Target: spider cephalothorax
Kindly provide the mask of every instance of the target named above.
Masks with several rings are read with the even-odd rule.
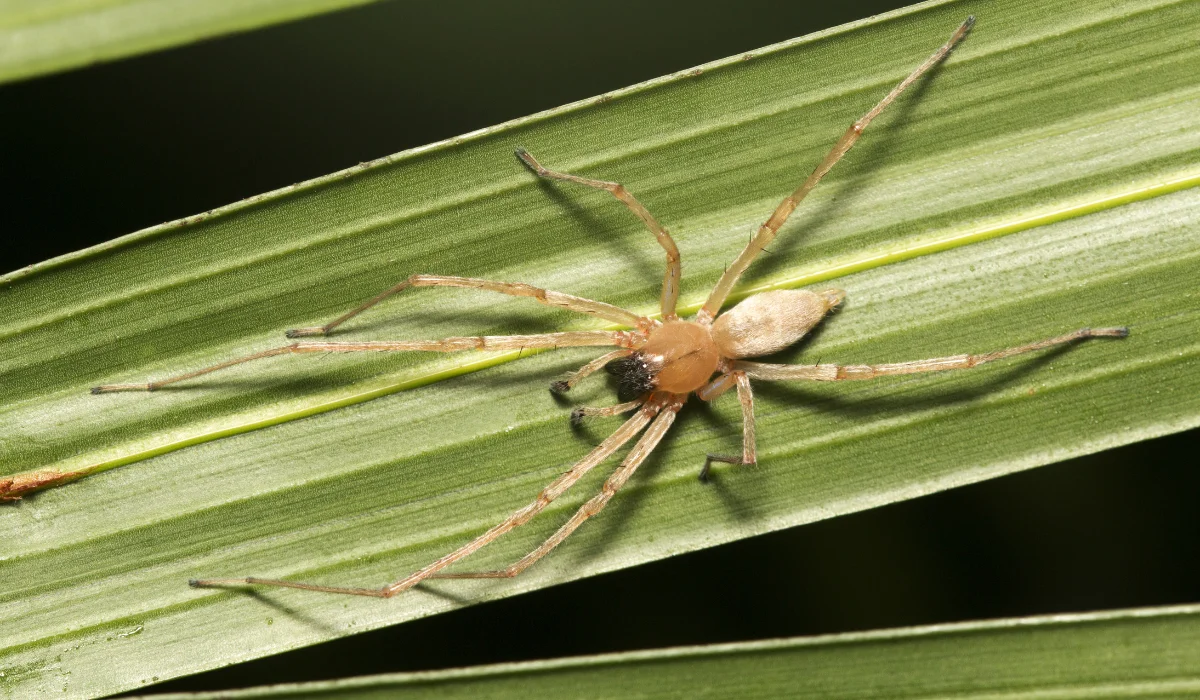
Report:
[[[736,456],[709,455],[709,460],[745,464],[756,462],[753,402],[750,379],[836,381],[967,368],[1006,357],[1092,337],[1124,337],[1125,328],[1082,329],[1066,335],[988,353],[876,365],[794,365],[748,362],[742,359],[770,354],[793,345],[843,300],[844,293],[835,289],[822,291],[782,290],[753,295],[718,317],[737,279],[772,240],[799,202],[852,147],[871,121],[907,87],[942,59],[966,35],[975,20],[968,18],[944,45],[847,130],[803,184],[784,199],[718,281],[694,320],[679,320],[676,310],[681,272],[679,251],[666,229],[620,184],[546,169],[527,152],[519,148],[516,155],[539,176],[608,190],[644,222],[665,252],[667,261],[660,302],[661,322],[606,303],[522,284],[436,275],[415,275],[323,326],[288,330],[288,338],[323,335],[391,295],[415,286],[465,287],[530,298],[544,304],[586,314],[633,329],[628,331],[576,331],[519,336],[456,337],[437,340],[291,343],[156,382],[99,386],[94,393],[153,389],[263,357],[295,353],[386,351],[441,351],[609,346],[614,349],[551,385],[560,394],[603,367],[616,374],[623,389],[634,399],[612,406],[574,408],[571,420],[633,412],[633,416],[583,458],[545,488],[536,499],[468,543],[397,582],[381,588],[347,588],[254,578],[193,580],[195,586],[260,584],[388,598],[431,578],[504,578],[515,576],[559,544],[584,521],[599,512],[657,446],[691,393],[708,402],[736,387],[743,418],[743,454]],[[643,434],[602,488],[538,548],[505,569],[477,572],[443,572],[446,568],[527,521],[639,433]]]
[[[650,375],[652,388],[673,393],[687,394],[703,386],[717,370],[721,357],[708,325],[690,321],[670,320],[650,331],[644,344],[636,350],[635,354]]]

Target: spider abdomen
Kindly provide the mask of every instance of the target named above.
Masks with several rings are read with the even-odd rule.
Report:
[[[749,297],[716,319],[713,324],[711,335],[722,356],[732,358],[756,357],[773,353],[789,347],[801,338],[844,298],[844,292],[835,288],[817,293],[805,290],[781,290],[765,292]]]
[[[646,343],[637,354],[652,372],[655,388],[668,392],[686,394],[703,386],[716,371],[720,358],[720,353],[708,328],[697,323],[686,321],[670,321],[651,331]]]

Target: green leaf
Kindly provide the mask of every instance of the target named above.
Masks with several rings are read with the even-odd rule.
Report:
[[[239,32],[348,7],[365,4],[375,0],[5,0],[0,6],[0,83],[180,45],[234,32]]]
[[[1084,614],[1021,618],[756,642],[690,647],[381,676],[181,696],[189,699],[298,697],[387,698],[470,698],[549,697],[560,698],[635,697],[644,699],[694,697],[780,698],[973,698],[977,699],[1172,698],[1200,696],[1200,678],[1194,663],[1200,652],[1200,606],[1178,606]]]
[[[1200,128],[1196,3],[984,3],[954,2],[918,6],[386,159],[154,229],[0,278],[0,471],[109,471],[1,508],[0,687],[16,695],[54,689],[95,696],[666,556],[960,485],[1200,424],[1199,333]],[[684,300],[694,307],[783,194],[792,190],[841,132],[973,13],[980,23],[948,63],[876,121],[860,144],[800,209],[743,288],[835,283],[849,292],[846,308],[782,361],[877,362],[986,351],[1089,326],[1130,325],[1133,335],[961,372],[854,383],[756,385],[760,465],[722,469],[707,488],[695,481],[704,453],[736,451],[742,430],[736,400],[687,408],[664,445],[606,510],[540,564],[513,581],[439,581],[386,602],[288,591],[198,591],[186,587],[188,577],[258,575],[353,585],[381,585],[428,563],[520,506],[618,424],[603,419],[574,434],[546,384],[598,353],[560,350],[460,376],[498,360],[474,355],[274,358],[152,394],[88,395],[95,384],[143,380],[278,345],[284,328],[321,323],[415,271],[522,281],[647,311],[655,308],[663,254],[637,220],[603,193],[538,182],[510,154],[522,144],[551,166],[622,181],[674,232],[684,257]],[[341,337],[364,339],[519,333],[589,327],[585,321],[531,304],[457,290],[416,290],[356,320]],[[603,466],[534,521],[475,557],[470,568],[507,564],[539,542],[600,485]],[[600,379],[575,391],[571,401],[596,405],[614,400]]]

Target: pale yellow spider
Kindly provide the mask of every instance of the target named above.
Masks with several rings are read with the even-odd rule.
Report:
[[[544,304],[588,314],[632,328],[626,331],[579,331],[517,336],[461,337],[419,341],[297,342],[150,383],[109,385],[93,388],[93,393],[154,389],[260,358],[292,353],[490,350],[582,346],[616,346],[615,350],[596,358],[550,388],[560,394],[603,367],[615,368],[624,386],[640,396],[633,401],[603,408],[577,408],[571,413],[574,421],[586,416],[610,416],[636,410],[635,415],[539,494],[537,498],[467,544],[398,581],[381,588],[338,587],[252,577],[191,580],[195,587],[256,584],[388,598],[433,578],[507,578],[516,576],[557,546],[590,517],[602,510],[662,439],[691,392],[708,402],[736,386],[743,413],[743,449],[741,457],[709,455],[709,462],[756,463],[753,405],[750,379],[836,381],[967,368],[1011,356],[1092,337],[1125,337],[1126,328],[1083,329],[1057,337],[993,352],[878,365],[786,365],[749,362],[744,359],[781,351],[799,340],[845,298],[842,290],[767,292],[750,297],[722,315],[717,315],[735,282],[772,239],[801,200],[853,146],[869,123],[906,88],[953,50],[974,24],[973,16],[958,27],[949,40],[845,132],[825,158],[797,190],[785,198],[721,278],[694,319],[682,320],[675,314],[681,270],[679,252],[670,235],[622,185],[548,170],[521,148],[516,155],[539,176],[578,183],[611,192],[646,224],[666,252],[667,263],[661,295],[661,321],[638,315],[612,305],[518,283],[417,274],[323,326],[287,331],[288,338],[326,335],[350,319],[388,297],[411,287],[434,286],[466,287],[531,298]],[[645,428],[645,432],[598,493],[586,503],[544,543],[506,569],[478,572],[447,572],[443,570],[529,520]]]

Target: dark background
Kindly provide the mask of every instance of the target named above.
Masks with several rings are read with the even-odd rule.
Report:
[[[454,1],[431,4],[389,2],[0,88],[0,181],[6,200],[0,211],[1,272],[375,158],[903,5],[899,2],[863,2],[815,10],[807,2],[567,3],[556,0],[489,3]],[[780,532],[154,686],[161,691],[199,690],[678,645],[746,640],[977,619],[1200,601],[1197,430],[857,514]]]

